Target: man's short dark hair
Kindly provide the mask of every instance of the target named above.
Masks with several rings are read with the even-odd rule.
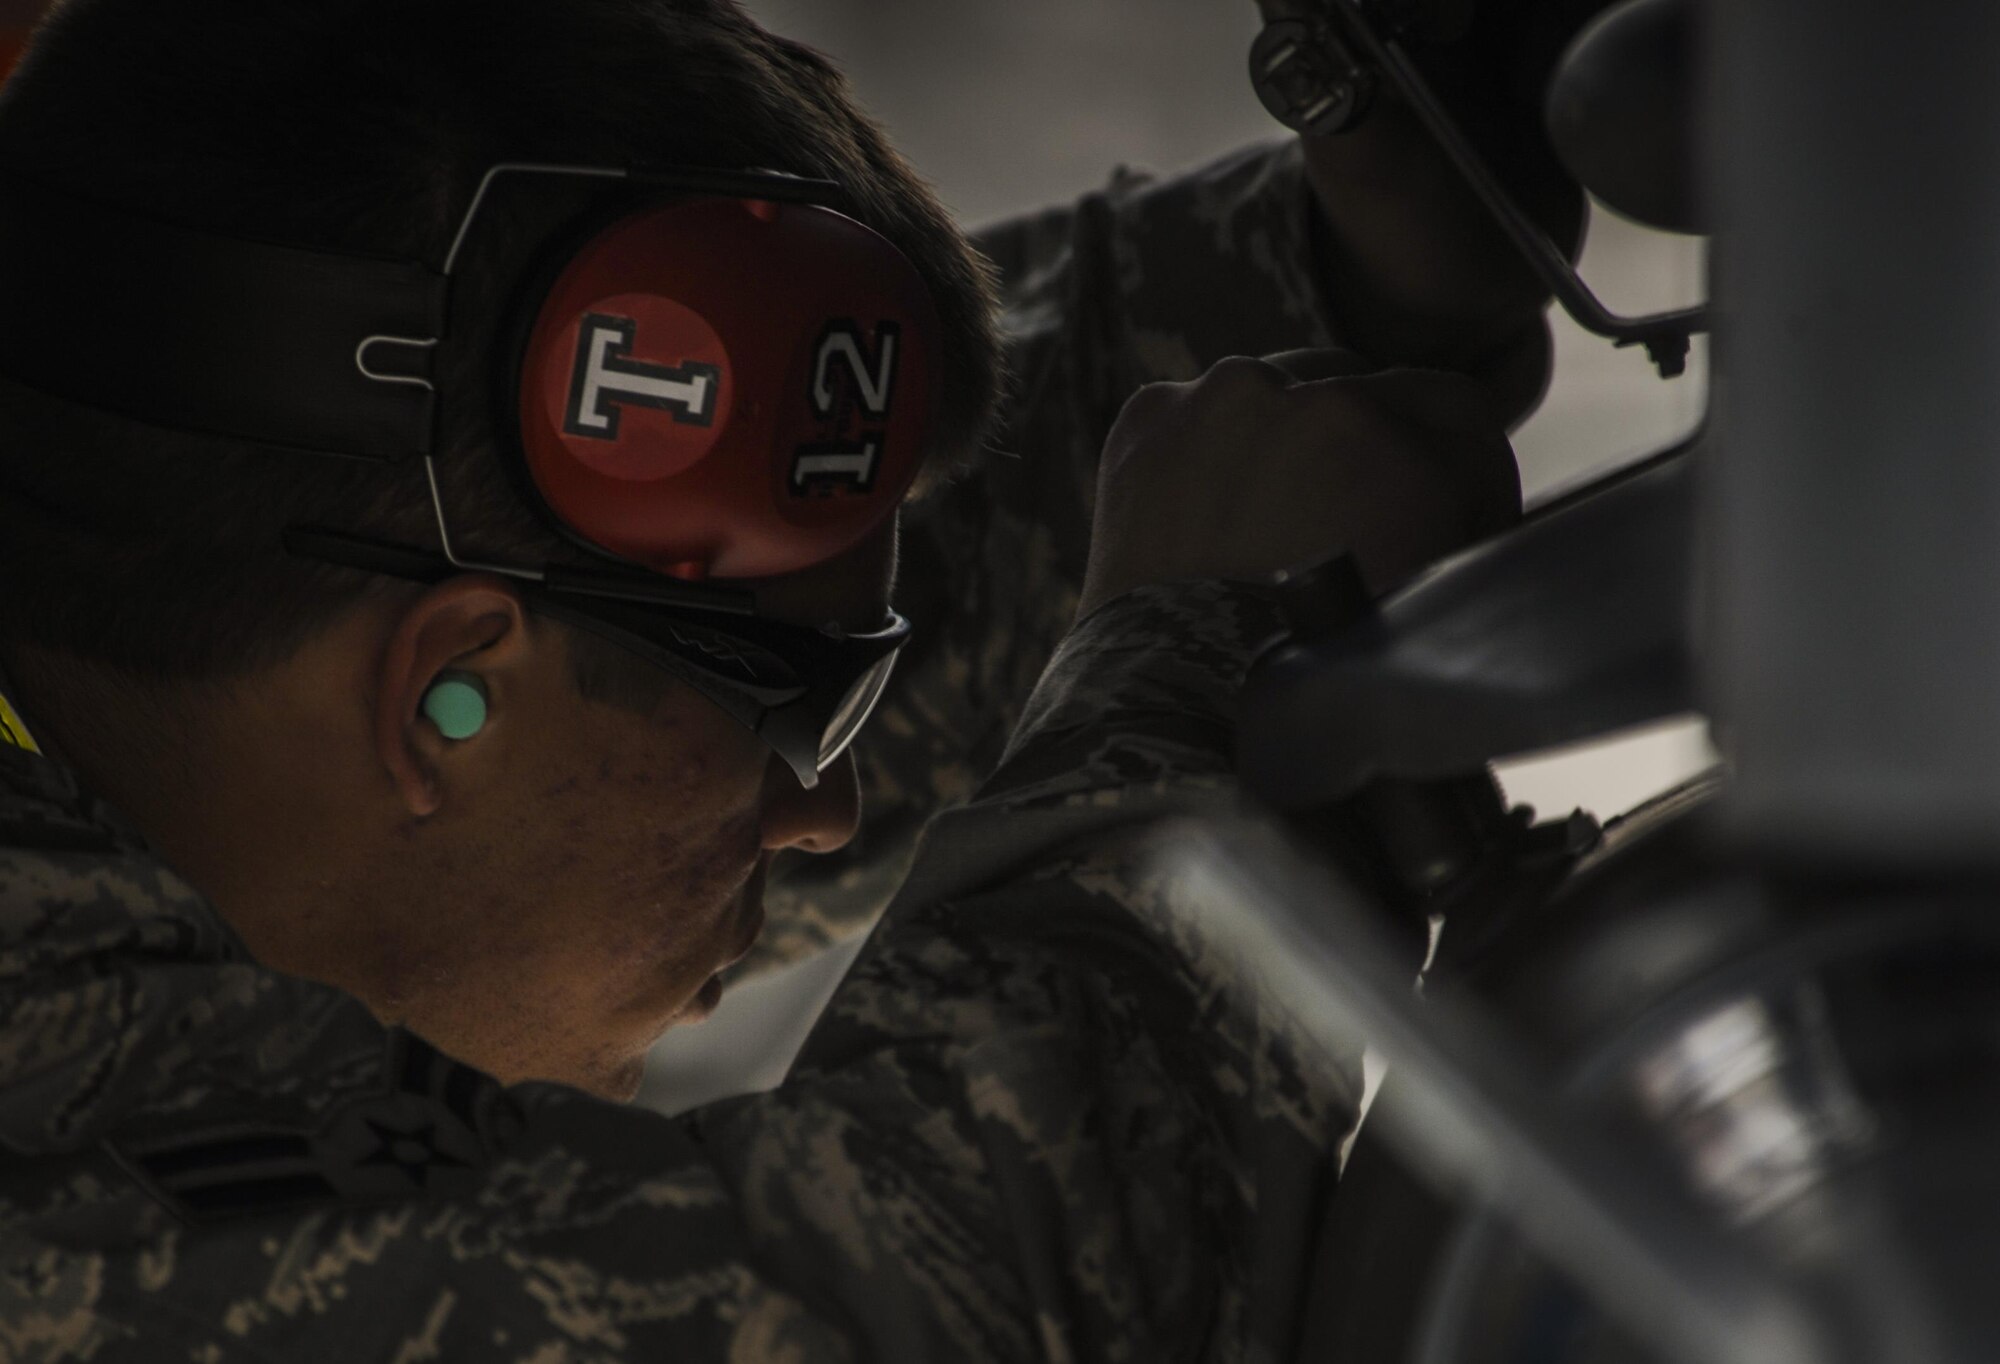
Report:
[[[72,0],[58,9],[0,100],[0,168],[146,217],[310,248],[412,258],[439,265],[483,171],[500,161],[765,167],[845,182],[858,216],[906,250],[932,285],[947,331],[947,372],[941,466],[959,462],[977,446],[993,404],[997,365],[988,274],[933,198],[850,101],[839,78],[816,53],[769,36],[729,0]],[[287,557],[276,538],[285,526],[309,521],[430,547],[437,543],[420,461],[392,467],[279,452],[143,426],[0,380],[0,638],[112,668],[137,679],[224,679],[282,659],[366,592],[401,590],[384,580]],[[439,362],[447,400],[439,464],[457,539],[487,558],[539,561],[565,558],[565,546],[527,510],[495,455],[493,344],[531,245],[588,205],[572,192],[503,196],[471,245],[455,285],[453,338]],[[601,692],[618,688],[601,658],[578,674]],[[126,344],[107,317],[105,345]]]

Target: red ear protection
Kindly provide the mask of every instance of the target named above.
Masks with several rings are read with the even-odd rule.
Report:
[[[670,199],[627,210],[520,289],[515,329],[495,349],[504,430],[516,429],[522,486],[569,536],[608,555],[683,579],[769,577],[821,562],[852,546],[891,515],[920,467],[936,420],[942,377],[940,320],[918,271],[887,239],[823,204],[839,199],[838,185],[768,172],[686,168],[631,169],[506,163],[488,169],[440,271],[417,261],[323,253],[136,218],[26,180],[0,175],[0,375],[161,427],[383,462],[435,455],[441,401],[434,364],[449,326],[455,267],[490,189],[502,176],[583,177]],[[99,319],[116,313],[143,344],[104,350]],[[451,564],[450,515],[429,468],[442,548]],[[554,566],[477,566],[548,582]]]
[[[25,53],[29,39],[29,31],[24,29],[0,27],[0,83],[4,83]]]
[[[678,577],[757,577],[785,573],[825,560],[859,541],[893,512],[919,469],[934,421],[940,377],[940,323],[922,278],[897,248],[862,224],[822,206],[697,196],[633,213],[599,232],[567,261],[534,311],[515,387],[523,459],[534,487],[559,522],[595,546]]]

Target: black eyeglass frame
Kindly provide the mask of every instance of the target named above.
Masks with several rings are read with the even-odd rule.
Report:
[[[769,745],[809,790],[846,748],[881,698],[897,655],[911,634],[910,622],[892,610],[883,628],[863,634],[794,625],[755,616],[753,604],[736,611],[716,609],[715,588],[700,584],[696,601],[675,604],[673,579],[548,566],[536,580],[515,580],[528,609],[615,643],[683,681]],[[473,570],[442,554],[317,527],[295,527],[283,533],[286,551],[303,558],[416,582],[437,583]],[[853,714],[856,689],[865,682],[873,688]],[[845,727],[829,746],[829,728],[845,715]]]

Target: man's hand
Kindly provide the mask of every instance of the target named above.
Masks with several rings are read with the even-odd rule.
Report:
[[[1444,555],[1506,527],[1520,515],[1519,483],[1511,449],[1485,390],[1468,379],[1440,372],[1407,370],[1359,373],[1354,356],[1322,352],[1225,360],[1193,383],[1150,385],[1130,399],[1108,439],[1100,467],[1093,539],[1078,618],[1127,589],[1150,583],[1201,578],[1259,578],[1349,550],[1373,589],[1384,591]]]
[[[1344,135],[1302,138],[1321,231],[1321,263],[1331,306],[1354,343],[1381,364],[1426,364],[1479,373],[1517,362],[1517,352],[1541,349],[1548,292],[1398,93],[1384,89],[1362,126]],[[1536,149],[1522,148],[1509,158],[1493,148],[1487,154],[1507,175],[1510,188],[1563,249],[1574,255],[1582,240],[1583,198]]]
[[[1490,386],[1504,419],[1517,422],[1541,399],[1552,350],[1543,316],[1548,292],[1393,84],[1384,79],[1365,118],[1345,134],[1302,138],[1314,203],[1318,256],[1329,307],[1346,341],[1381,365],[1445,368],[1474,375]],[[1582,242],[1585,198],[1554,158],[1540,127],[1539,106],[1513,90],[1512,53],[1496,50],[1493,33],[1462,33],[1473,19],[1470,5],[1454,18],[1439,4],[1440,24],[1458,40],[1428,50],[1426,79],[1518,202],[1574,260]],[[1316,0],[1257,0],[1267,20],[1314,11]]]

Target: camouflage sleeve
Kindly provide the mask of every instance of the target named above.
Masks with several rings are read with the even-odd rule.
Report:
[[[705,1109],[693,1122],[751,1217],[751,1244],[786,1281],[826,1292],[874,1359],[1276,1359],[1297,1323],[1311,1216],[1335,1178],[1337,1142],[1355,1121],[1359,1057],[1311,1057],[1284,1019],[1210,942],[1206,926],[1228,907],[1200,902],[1165,857],[1183,842],[1186,817],[1239,812],[1229,760],[1236,686],[1254,648],[1277,629],[1267,601],[1210,583],[1128,593],[1063,641],[998,769],[970,803],[941,815],[925,834],[912,872],[779,1091]]]
[[[1236,811],[1228,757],[1236,683],[1274,621],[1267,602],[1209,583],[1129,593],[1094,615],[1062,644],[994,778],[929,831],[913,872],[783,1088],[671,1120],[552,1086],[501,1087],[405,1034],[386,1032],[337,992],[280,977],[164,931],[207,913],[184,896],[148,919],[162,930],[105,983],[157,1046],[141,1065],[118,1053],[63,1069],[66,1099],[43,1106],[110,1124],[112,1140],[76,1155],[29,1158],[52,1134],[11,1131],[0,1171],[0,1358],[194,1361],[503,1360],[535,1364],[651,1359],[756,1361],[1267,1360],[1283,1357],[1304,1310],[1310,1234],[1356,1112],[1358,1058],[1309,1054],[1290,1023],[1209,941],[1217,914],[1161,857],[1183,842],[1181,820]],[[75,1011],[46,1007],[38,1048],[0,1063],[45,1076],[79,1030]],[[127,909],[99,897],[60,911],[116,923]],[[71,939],[78,967],[117,946],[95,931]]]
[[[994,766],[1051,651],[1071,622],[1088,547],[1098,453],[1125,399],[1147,381],[1193,379],[1222,356],[1335,345],[1311,257],[1308,189],[1300,146],[1292,140],[1252,148],[1165,180],[1121,170],[1106,188],[1070,204],[1001,223],[975,235],[1001,272],[1011,382],[1001,435],[981,467],[906,513],[898,599],[917,629],[882,709],[857,748],[867,812],[860,835],[841,855],[781,860],[768,893],[769,928],[748,970],[795,959],[867,926],[900,884],[925,820],[966,799]]]

